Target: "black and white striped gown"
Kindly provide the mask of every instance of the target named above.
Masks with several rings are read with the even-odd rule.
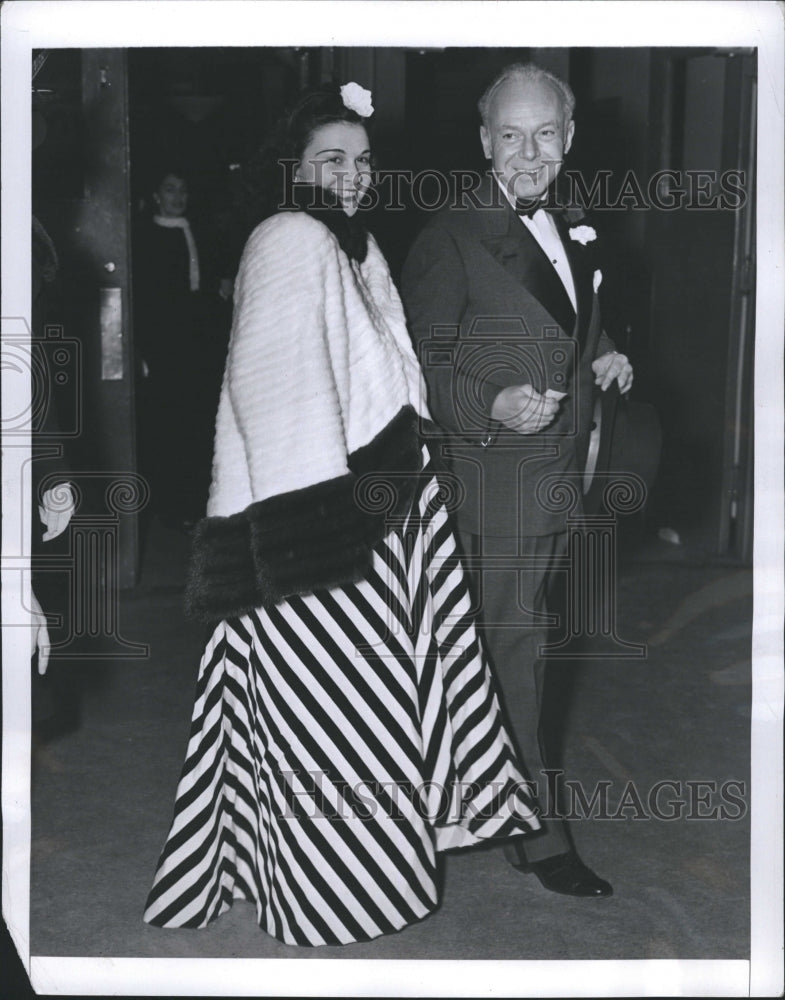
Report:
[[[456,557],[453,533],[435,479],[425,476],[408,518],[375,548],[371,573],[358,584],[316,592],[217,625],[202,659],[187,755],[177,792],[173,821],[146,906],[145,921],[165,927],[204,927],[240,898],[254,902],[259,925],[278,940],[295,945],[339,944],[371,939],[424,917],[437,906],[436,851],[520,833],[537,826],[473,624],[464,573]]]

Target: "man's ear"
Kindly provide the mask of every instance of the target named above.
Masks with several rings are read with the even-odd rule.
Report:
[[[575,122],[571,118],[565,129],[565,137],[563,153],[566,155],[571,147],[575,129]]]
[[[480,137],[485,157],[488,159],[492,159],[492,146],[489,134],[484,124],[480,128]]]

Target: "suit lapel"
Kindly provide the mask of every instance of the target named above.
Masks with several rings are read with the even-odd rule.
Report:
[[[490,207],[479,213],[485,234],[480,241],[499,265],[541,303],[568,336],[574,335],[576,328],[576,315],[569,297],[557,273],[537,241],[501,194],[496,183],[490,179],[491,188],[486,190],[493,200]]]
[[[593,271],[590,261],[590,255],[584,246],[569,237],[569,224],[562,213],[553,215],[570,266],[575,287],[577,306],[577,320],[574,331],[576,337],[582,350],[585,343],[593,305]]]
[[[572,335],[575,325],[575,312],[565,289],[557,273],[537,242],[526,227],[510,210],[513,230],[503,236],[486,238],[482,242],[496,260],[513,278],[524,286],[543,306],[566,333]]]

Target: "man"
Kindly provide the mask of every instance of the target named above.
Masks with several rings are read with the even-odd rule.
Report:
[[[506,67],[480,99],[482,147],[493,168],[480,186],[437,214],[414,242],[403,271],[403,296],[428,386],[430,410],[443,433],[441,453],[463,486],[466,497],[455,513],[465,554],[483,572],[475,582],[486,642],[525,767],[541,791],[546,779],[539,729],[545,668],[538,649],[546,641],[547,591],[566,548],[567,514],[553,498],[554,484],[563,483],[577,492],[586,455],[594,384],[605,390],[615,381],[624,393],[632,384],[632,367],[602,332],[596,292],[601,276],[594,257],[595,230],[542,208],[572,142],[574,98],[568,86],[550,73],[528,63]],[[538,834],[513,840],[504,852],[518,870],[534,872],[546,888],[578,897],[610,896],[613,888],[579,860],[561,820],[547,820]]]

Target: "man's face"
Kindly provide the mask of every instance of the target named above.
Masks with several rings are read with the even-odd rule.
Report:
[[[501,85],[494,95],[488,115],[488,125],[481,127],[481,140],[485,154],[492,162],[493,170],[512,197],[528,201],[540,198],[555,179],[572,141],[575,124],[571,121],[565,125],[561,95],[547,80],[524,80],[512,77]]]

